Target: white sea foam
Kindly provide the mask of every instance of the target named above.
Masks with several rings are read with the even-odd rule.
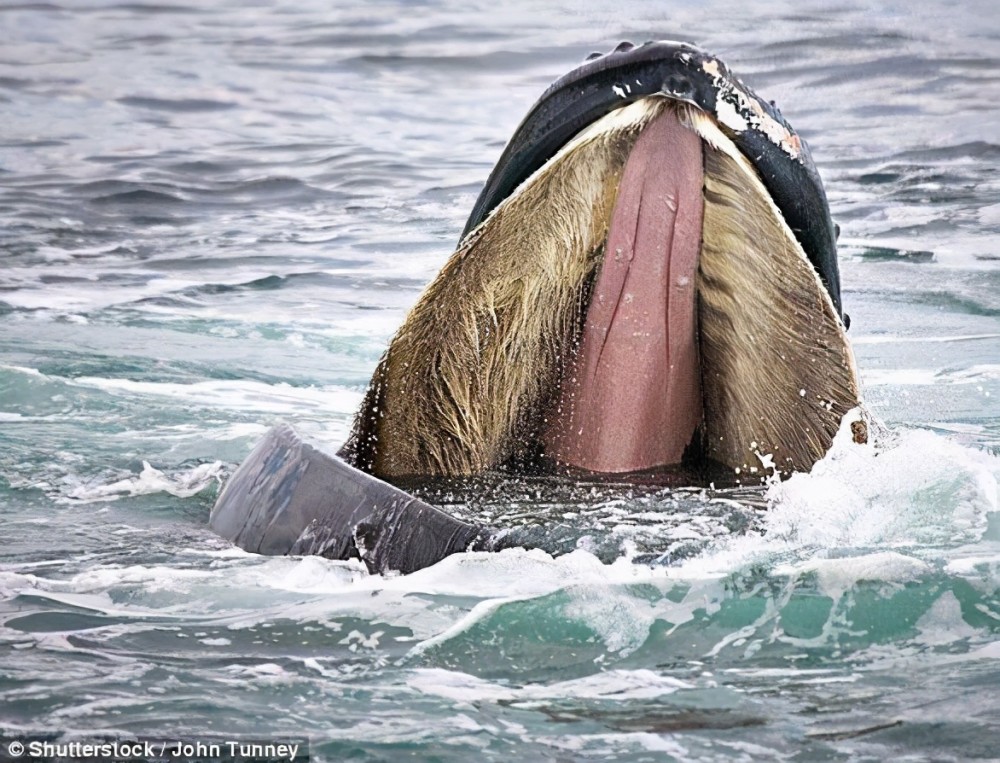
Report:
[[[771,507],[766,522],[767,535],[805,546],[902,546],[929,543],[954,543],[978,539],[984,531],[988,513],[997,511],[1000,458],[958,444],[925,430],[900,430],[886,445],[855,446],[845,428],[840,432],[829,454],[808,473],[795,475],[768,490]]]
[[[945,343],[973,341],[1000,338],[1000,334],[996,333],[951,335],[941,336],[904,336],[889,334],[852,336],[851,343],[855,345],[898,344]]]
[[[579,550],[556,559],[542,550],[504,549],[498,553],[474,552],[449,556],[437,564],[404,577],[391,577],[385,580],[384,587],[398,590],[402,589],[440,595],[463,595],[474,589],[480,597],[499,598],[512,596],[523,597],[540,596],[576,584],[608,582],[608,568],[591,554]]]
[[[956,443],[932,432],[921,430],[899,430],[884,444],[855,445],[845,422],[829,453],[808,473],[800,473],[768,488],[769,507],[760,532],[724,540],[717,548],[683,564],[674,574],[684,575],[724,574],[751,564],[824,559],[835,549],[865,554],[874,548],[892,548],[902,553],[924,545],[943,546],[979,541],[985,531],[990,513],[998,511],[998,483],[1000,458]],[[876,558],[887,563],[885,573],[894,580],[900,568],[898,556]],[[832,560],[827,569],[853,562]]]
[[[253,411],[262,415],[273,414],[288,415],[307,412],[313,415],[343,415],[354,411],[361,402],[362,394],[356,390],[335,386],[313,387],[297,387],[286,383],[268,384],[261,382],[242,380],[209,381],[190,383],[147,382],[112,378],[80,377],[65,382],[74,386],[91,387],[113,394],[164,397],[183,402],[235,410]]]
[[[977,630],[964,621],[961,609],[961,604],[952,591],[944,591],[916,623],[915,627],[920,633],[919,639],[921,643],[931,646],[940,646],[967,639],[975,638],[978,634]]]
[[[90,288],[82,287],[79,282],[60,284],[40,284],[36,273],[29,271],[18,275],[23,279],[17,284],[21,287],[5,298],[12,306],[25,309],[55,311],[59,313],[74,313],[97,310],[159,296],[202,285],[200,280],[168,278],[153,276],[145,283],[135,286],[121,284],[112,289],[101,283],[96,283]],[[86,280],[98,281],[97,274],[90,273],[85,276]]]
[[[632,699],[654,699],[675,693],[679,690],[694,688],[692,683],[644,669],[631,670],[615,669],[565,681],[517,686],[494,682],[463,673],[438,668],[414,669],[407,678],[408,685],[422,693],[443,697],[458,702],[470,704],[483,701],[529,703],[550,699],[563,698],[599,699],[612,698],[618,701]]]
[[[678,627],[701,610],[713,611],[725,597],[724,577],[762,563],[774,575],[794,579],[813,574],[821,591],[835,600],[861,581],[899,583],[919,579],[932,571],[932,560],[958,544],[976,544],[985,532],[988,514],[997,511],[998,458],[925,431],[900,431],[890,444],[857,446],[842,432],[830,454],[812,471],[771,487],[768,496],[771,505],[760,532],[720,539],[710,551],[673,567],[648,568],[623,558],[606,565],[582,549],[557,558],[538,550],[509,549],[495,554],[475,552],[450,556],[434,566],[406,576],[368,576],[360,566],[319,559],[269,559],[240,572],[228,583],[237,587],[248,584],[338,597],[320,607],[324,612],[357,611],[412,627],[417,642],[412,655],[460,636],[507,605],[561,591],[566,595],[562,616],[581,621],[596,632],[609,651],[626,654],[643,643],[653,622],[660,618]],[[629,592],[630,584],[650,583],[668,590],[679,582],[690,588],[680,601],[661,600],[652,605]],[[474,596],[468,608],[432,610],[418,604],[422,596]],[[303,605],[300,615],[316,603]]]
[[[901,583],[916,580],[934,570],[932,566],[918,559],[895,552],[877,552],[877,553],[831,559],[813,558],[793,564],[779,565],[774,568],[774,574],[795,578],[808,574],[815,574],[820,592],[835,601],[860,582],[871,581]]]
[[[226,646],[231,645],[232,641],[228,638],[221,637],[217,638],[203,638],[198,641],[207,646]]]
[[[930,369],[913,368],[913,369],[870,369],[861,371],[861,378],[864,386],[916,386],[933,385],[939,381],[938,371]]]
[[[608,653],[625,656],[644,644],[657,620],[669,624],[671,632],[697,618],[716,613],[728,597],[726,577],[754,567],[789,580],[789,595],[798,579],[811,575],[822,594],[836,601],[861,582],[897,584],[922,579],[960,546],[961,558],[948,567],[948,574],[978,575],[984,567],[1000,563],[989,546],[981,542],[990,514],[997,511],[998,458],[925,431],[901,431],[887,444],[857,446],[842,431],[829,455],[809,474],[798,475],[769,489],[770,508],[760,532],[719,538],[708,552],[671,567],[647,567],[622,558],[608,565],[582,549],[557,558],[538,550],[509,549],[495,554],[474,552],[450,556],[434,566],[408,575],[371,576],[359,562],[337,562],[320,558],[262,557],[229,547],[197,553],[211,562],[196,569],[162,565],[98,566],[61,580],[30,574],[0,573],[0,590],[30,592],[54,602],[119,616],[129,615],[161,623],[180,603],[189,615],[199,612],[230,629],[250,628],[278,617],[300,622],[317,621],[336,630],[341,616],[359,617],[380,627],[358,632],[367,651],[381,652],[385,642],[373,638],[388,625],[406,628],[412,636],[411,658],[458,638],[512,604],[560,592],[553,602],[558,617],[579,622],[594,632]],[[219,464],[208,464],[171,476],[146,464],[139,475],[78,492],[77,500],[99,500],[158,491],[187,494],[216,480]],[[756,631],[769,621],[778,621],[782,601],[772,600],[753,622],[727,633],[704,649],[709,654],[752,646]],[[940,601],[921,626],[934,642],[934,629],[958,611]],[[784,639],[790,643],[814,644],[834,637],[840,625],[832,618],[815,639]],[[427,600],[466,597],[468,604],[429,607]],[[663,597],[638,596],[634,584],[661,589]],[[107,596],[114,591],[130,591],[126,598]],[[682,595],[667,596],[677,585]]]
[[[679,763],[692,763],[703,758],[692,753],[689,747],[678,740],[661,734],[646,732],[623,732],[621,733],[603,733],[554,735],[543,737],[546,744],[553,747],[571,752],[587,752],[588,756],[617,757],[624,751],[632,748],[657,754],[657,759],[673,760]]]
[[[883,385],[905,386],[910,385],[952,384],[961,385],[975,384],[1000,379],[1000,366],[992,364],[981,364],[955,370],[938,370],[922,368],[866,369],[861,372],[862,379],[865,384],[874,386]]]
[[[93,377],[83,376],[74,378],[45,374],[34,368],[0,364],[1,369],[66,386],[100,390],[114,396],[146,398],[166,398],[181,404],[258,413],[261,417],[306,415],[342,422],[357,409],[364,394],[355,389],[337,385],[315,386],[295,386],[282,382],[272,384],[249,380],[213,380],[189,383],[142,381],[120,378]],[[14,417],[21,421],[20,414],[6,412],[3,416]],[[346,423],[342,427],[346,431]]]
[[[84,502],[115,500],[123,497],[152,494],[164,492],[177,497],[189,497],[195,495],[213,484],[221,484],[225,466],[221,461],[203,464],[184,470],[169,476],[143,460],[142,470],[138,475],[117,480],[109,484],[103,484],[80,486],[70,491],[65,497],[75,501]]]
[[[985,659],[1000,660],[1000,641],[994,641],[969,653],[968,657],[971,659]]]
[[[33,266],[6,269],[4,273],[4,285],[20,287],[5,294],[5,301],[12,306],[25,309],[51,311],[62,314],[94,311],[177,293],[184,290],[204,286],[205,278],[193,277],[188,278],[167,276],[157,270],[135,271],[132,256],[116,257],[113,252],[117,244],[109,249],[101,247],[73,251],[74,256],[88,255],[99,258],[100,266],[71,261],[64,274],[76,277],[63,283],[48,281],[49,267]],[[212,283],[216,285],[239,286],[274,276],[288,276],[290,272],[248,267],[235,261],[231,269],[212,271]],[[104,278],[119,276],[122,268],[131,266],[134,276],[142,276],[129,283],[115,283],[114,288],[109,288]],[[50,249],[54,259],[66,259],[66,252]]]

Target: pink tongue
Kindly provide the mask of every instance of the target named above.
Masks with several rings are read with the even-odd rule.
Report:
[[[625,472],[678,463],[703,415],[697,340],[695,279],[701,242],[702,214],[702,151],[700,137],[681,125],[672,111],[666,111],[643,130],[630,155],[621,181],[602,266],[586,316],[581,346],[563,384],[558,401],[548,415],[549,426],[542,436],[546,454],[555,461],[595,472]]]

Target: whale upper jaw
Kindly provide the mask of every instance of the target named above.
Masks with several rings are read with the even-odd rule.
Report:
[[[671,464],[691,457],[709,459],[738,472],[806,470],[826,452],[844,413],[857,405],[858,389],[853,357],[832,298],[753,167],[710,114],[658,95],[618,108],[585,128],[515,190],[466,238],[409,315],[379,365],[345,453],[358,466],[382,477],[472,474],[527,460],[600,472],[619,473]]]

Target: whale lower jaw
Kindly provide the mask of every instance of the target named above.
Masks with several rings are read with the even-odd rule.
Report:
[[[711,459],[735,470],[806,470],[827,451],[843,415],[858,403],[858,387],[853,358],[842,324],[822,283],[751,165],[711,117],[692,106],[654,97],[619,108],[586,128],[525,182],[467,237],[413,309],[380,362],[344,454],[358,467],[381,477],[474,474],[526,459],[602,472],[625,472],[676,463],[685,456]]]

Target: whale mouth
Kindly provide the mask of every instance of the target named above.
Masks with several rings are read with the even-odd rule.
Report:
[[[548,420],[540,438],[545,455],[558,463],[593,472],[631,472],[680,463],[703,418],[696,284],[702,239],[703,205],[703,140],[681,123],[675,109],[665,109],[639,134],[624,167],[608,229],[603,258],[592,292],[579,342],[565,370],[559,392],[544,418]]]
[[[773,104],[755,95],[716,58],[689,44],[659,41],[636,47],[626,42],[558,79],[533,106],[506,146],[473,207],[458,247],[414,306],[378,364],[349,437],[335,459],[301,440],[287,427],[275,427],[234,474],[212,512],[211,526],[246,549],[266,553],[318,553],[335,558],[361,557],[372,572],[417,570],[459,550],[493,550],[534,540],[459,521],[397,487],[444,484],[448,502],[465,477],[493,478],[538,470],[542,483],[663,486],[739,482],[810,469],[828,450],[846,412],[858,405],[858,378],[840,314],[840,283],[835,234],[822,184],[806,147]],[[864,415],[850,427],[857,443],[866,437]]]
[[[720,465],[741,475],[807,470],[827,452],[845,412],[856,406],[859,396],[853,357],[840,316],[820,278],[756,170],[712,116],[694,106],[660,96],[634,101],[587,126],[528,178],[467,236],[412,310],[379,363],[343,455],[356,467],[385,479],[476,474],[513,464],[617,474],[695,463]]]

